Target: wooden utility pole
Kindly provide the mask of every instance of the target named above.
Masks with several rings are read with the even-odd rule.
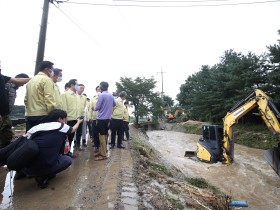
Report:
[[[48,18],[49,6],[49,2],[53,3],[51,2],[54,0],[44,0],[43,11],[41,21],[40,31],[38,45],[37,52],[37,56],[35,66],[34,76],[35,75],[38,73],[38,69],[39,65],[43,60],[44,58],[45,44],[46,38],[47,26]]]

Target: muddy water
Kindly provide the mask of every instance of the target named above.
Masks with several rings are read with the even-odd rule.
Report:
[[[249,205],[249,209],[267,210],[268,209],[276,209],[280,210],[280,179],[263,157],[263,150],[249,148],[244,146],[235,144],[235,160],[233,164],[229,166],[224,165],[220,163],[212,164],[205,163],[198,161],[195,157],[191,158],[184,157],[185,151],[189,150],[196,151],[196,143],[199,139],[199,135],[188,134],[171,131],[148,131],[147,133],[150,142],[163,156],[165,158],[186,175],[192,177],[200,177],[204,178],[209,182],[218,187],[224,192],[232,196],[233,200],[247,201]]]

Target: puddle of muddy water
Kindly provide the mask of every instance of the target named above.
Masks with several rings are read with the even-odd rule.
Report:
[[[13,205],[13,200],[14,184],[14,180],[15,172],[13,171],[9,171],[6,176],[5,180],[0,180],[3,181],[4,185],[4,188],[2,194],[1,192],[3,199],[2,197],[2,201],[0,205],[0,209],[6,209]]]
[[[249,209],[267,210],[268,209],[280,209],[280,179],[278,176],[264,159],[262,150],[255,149],[235,144],[235,160],[233,164],[229,166],[226,166],[220,163],[210,164],[201,162],[194,158],[188,158],[184,157],[185,151],[196,151],[196,144],[199,138],[199,135],[188,134],[171,131],[148,131],[149,141],[162,155],[166,159],[187,176],[194,177],[201,177],[219,188],[224,192],[232,196],[234,200],[247,201],[249,204]]]

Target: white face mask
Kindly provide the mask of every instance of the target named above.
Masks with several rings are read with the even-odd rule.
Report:
[[[75,85],[75,90],[78,91],[80,90],[80,86],[79,85]]]
[[[62,81],[62,77],[58,77],[57,82],[61,82]]]
[[[51,70],[50,77],[53,77],[54,76],[54,72],[52,71]]]

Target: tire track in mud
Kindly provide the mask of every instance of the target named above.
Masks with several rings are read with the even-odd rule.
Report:
[[[70,207],[68,209],[84,208],[97,209],[121,209],[119,208],[137,209],[138,202],[137,199],[137,189],[133,181],[133,164],[131,154],[128,147],[128,143],[124,149],[115,148],[109,151],[109,156],[107,160],[101,161],[93,161],[94,158],[92,153],[89,154],[89,158],[82,161],[80,157],[76,165],[84,164],[91,164],[91,166],[83,168],[79,175],[77,173],[78,178],[76,183],[77,191],[75,196],[71,203]]]

